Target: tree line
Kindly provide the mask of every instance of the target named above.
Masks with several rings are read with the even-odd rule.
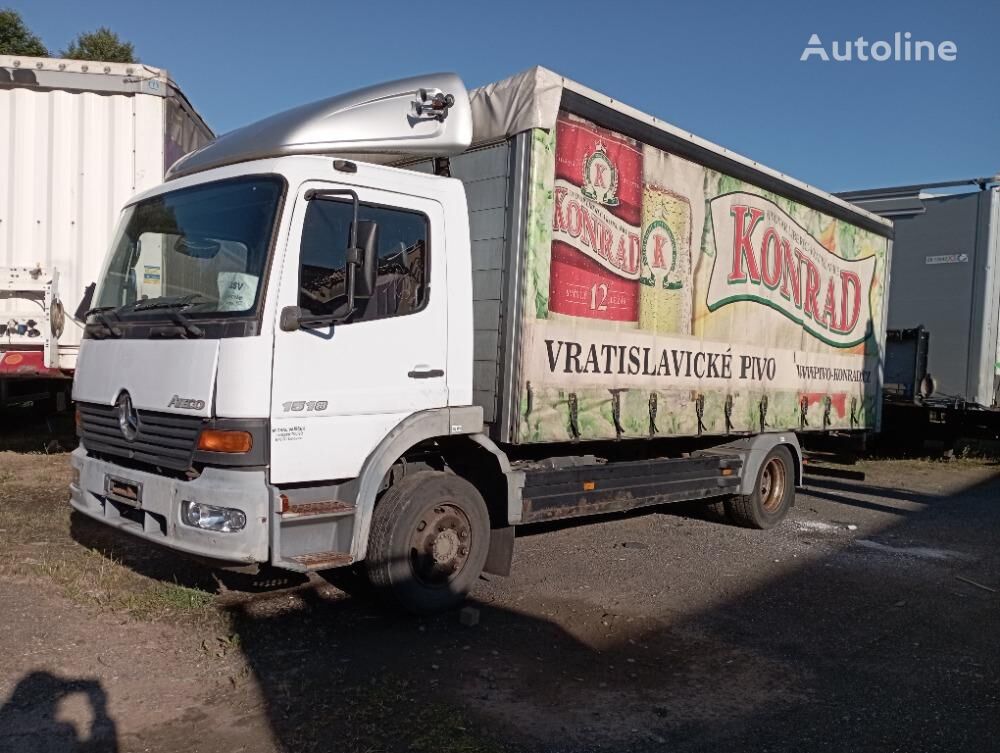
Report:
[[[40,57],[50,57],[54,56],[71,59],[125,63],[139,63],[133,44],[122,39],[109,28],[103,26],[94,31],[78,34],[65,48],[53,55],[38,35],[29,29],[17,11],[9,9],[0,9],[0,54]]]

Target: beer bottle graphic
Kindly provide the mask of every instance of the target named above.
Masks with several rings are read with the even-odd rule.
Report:
[[[642,151],[636,141],[562,112],[557,122],[553,230],[550,264],[549,311],[552,319],[567,317],[622,327],[636,327],[638,322],[638,309],[642,172]]]
[[[675,334],[691,334],[692,323],[691,214],[691,205],[687,198],[652,184],[647,184],[643,189],[642,210],[641,261],[639,281],[639,328],[656,333]]]

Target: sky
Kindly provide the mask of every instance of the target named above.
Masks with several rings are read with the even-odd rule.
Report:
[[[830,191],[970,178],[1000,173],[1000,64],[998,58],[1000,3],[995,0],[767,2],[717,0],[684,2],[568,1],[441,2],[434,0],[399,2],[173,0],[153,3],[118,0],[6,0],[55,53],[77,34],[105,24],[133,43],[142,62],[167,69],[212,128],[219,134],[287,108],[380,81],[434,71],[455,70],[471,88],[539,64],[787,174]],[[812,34],[817,34],[829,54],[832,42],[892,40],[894,32],[910,32],[912,39],[956,43],[955,62],[823,62],[816,57],[799,60]]]

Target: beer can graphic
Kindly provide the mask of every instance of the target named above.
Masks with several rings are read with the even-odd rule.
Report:
[[[636,141],[561,112],[557,123],[553,221],[549,289],[549,311],[558,314],[636,326],[639,316],[638,283],[641,255],[642,149]]]
[[[642,250],[639,281],[639,328],[656,333],[690,334],[692,330],[691,210],[690,202],[686,197],[648,183],[643,189],[642,212]]]

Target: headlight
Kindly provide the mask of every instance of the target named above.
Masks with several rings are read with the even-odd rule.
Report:
[[[182,519],[184,523],[190,526],[207,530],[222,532],[234,532],[244,529],[246,522],[246,515],[241,511],[236,509],[219,507],[185,500],[182,504]]]

